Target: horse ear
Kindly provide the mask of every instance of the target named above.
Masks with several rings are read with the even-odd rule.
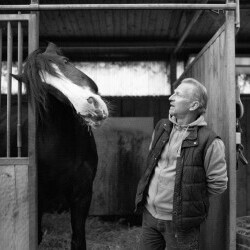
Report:
[[[44,53],[47,53],[60,55],[62,54],[61,50],[56,46],[57,45],[51,42],[49,42],[46,49]]]
[[[26,83],[25,81],[25,77],[21,74],[22,75],[16,75],[11,73],[10,75],[18,81],[20,81]]]
[[[10,75],[18,81],[23,81],[23,80],[22,77],[23,79],[22,75],[16,75],[11,73]]]

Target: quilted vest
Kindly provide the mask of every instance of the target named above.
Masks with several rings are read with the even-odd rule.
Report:
[[[207,149],[214,139],[219,137],[211,130],[204,126],[202,127],[196,126],[191,129],[189,135],[184,140],[182,144],[180,157],[178,157],[176,165],[176,172],[173,202],[173,222],[177,231],[186,231],[201,224],[206,218],[208,213],[209,205],[206,180],[206,175],[204,167],[204,161]],[[172,128],[172,124],[168,119],[163,119],[155,126],[155,134],[151,149],[147,159],[147,167],[138,185],[136,197],[136,211],[140,211],[145,205],[149,184],[162,151],[169,138]]]

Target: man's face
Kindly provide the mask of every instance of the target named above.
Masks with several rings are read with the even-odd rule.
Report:
[[[194,92],[195,88],[193,85],[185,83],[181,83],[174,91],[174,94],[169,97],[170,103],[170,107],[169,111],[170,115],[174,116],[178,119],[179,118],[185,117],[186,115],[190,113],[190,108],[194,100]]]

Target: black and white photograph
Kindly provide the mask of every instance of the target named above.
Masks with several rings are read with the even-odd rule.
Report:
[[[250,125],[250,19],[250,1],[245,0],[46,0],[0,0],[0,250],[250,250]]]

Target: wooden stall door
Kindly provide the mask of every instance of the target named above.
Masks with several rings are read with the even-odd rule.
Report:
[[[200,249],[205,250],[224,250],[236,248],[235,238],[236,202],[236,174],[235,129],[235,122],[236,118],[235,107],[235,35],[234,20],[233,16],[227,16],[227,21],[218,31],[188,67],[180,78],[176,83],[177,86],[183,78],[192,77],[200,81],[206,86],[208,93],[208,107],[206,117],[208,124],[222,139],[225,143],[229,182],[227,191],[222,195],[210,199],[210,208],[207,220],[202,224],[201,231],[201,245]]]
[[[2,134],[0,139],[3,145],[0,154],[0,199],[1,203],[0,210],[0,250],[36,250],[38,245],[37,236],[37,192],[36,169],[36,147],[35,140],[36,136],[35,119],[35,115],[31,108],[31,104],[29,99],[29,152],[28,156],[21,155],[21,137],[17,136],[17,141],[16,146],[11,138],[11,133],[20,135],[20,130],[13,131],[11,128],[20,126],[13,124],[13,114],[17,111],[12,110],[11,99],[11,92],[12,85],[10,73],[12,73],[13,57],[13,41],[16,36],[13,32],[17,31],[18,57],[18,69],[21,69],[23,52],[23,31],[26,27],[29,39],[27,45],[30,53],[38,47],[38,42],[37,15],[33,13],[31,14],[4,14],[0,15],[0,68],[2,71],[2,52],[4,37],[2,27],[7,26],[7,73],[7,86],[8,84],[7,105],[0,107],[2,112],[6,108],[6,121],[1,124],[7,133]],[[12,147],[17,147],[18,154],[14,156]]]
[[[137,186],[137,185],[146,165],[146,159],[153,129],[153,117],[112,117],[102,127],[97,130],[93,130],[97,145],[98,159],[99,157],[97,172],[94,183],[92,202],[89,214],[92,215],[126,215],[133,214],[135,208],[134,204]]]

